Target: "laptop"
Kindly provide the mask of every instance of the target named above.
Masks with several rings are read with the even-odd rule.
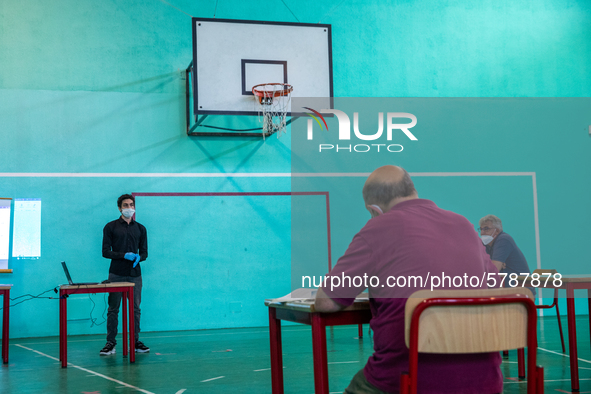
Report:
[[[68,281],[69,285],[75,285],[73,286],[80,285],[94,285],[98,284],[98,282],[78,283],[73,283],[68,269],[66,264],[65,261],[62,261],[61,263],[65,274]]]

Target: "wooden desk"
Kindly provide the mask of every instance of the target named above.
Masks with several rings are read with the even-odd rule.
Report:
[[[63,368],[67,368],[67,296],[75,294],[86,294],[103,293],[122,292],[122,315],[123,357],[127,356],[127,308],[126,301],[129,301],[129,327],[130,343],[129,350],[131,363],[135,363],[135,347],[134,324],[134,313],[133,292],[135,284],[128,282],[112,282],[114,283],[90,285],[64,285],[60,286],[59,294],[60,298],[59,315],[59,328],[60,358]]]
[[[566,290],[567,302],[567,315],[569,339],[569,352],[571,375],[571,383],[572,391],[579,391],[578,353],[577,351],[576,328],[575,305],[574,290],[586,289],[589,308],[590,329],[591,327],[591,277],[574,275],[562,276],[562,286],[554,286],[554,276],[550,278],[544,288],[545,277],[540,278],[541,284],[535,289],[543,289],[543,288],[553,289],[557,288]],[[519,287],[523,283],[525,287],[532,287],[530,276],[524,284],[525,277],[518,277]]]
[[[9,315],[10,299],[10,295],[11,285],[2,285],[0,288],[0,292],[3,296],[3,311],[2,334],[1,356],[4,364],[8,363],[8,356],[9,334]]]
[[[329,394],[326,334],[326,326],[347,325],[355,325],[368,323],[371,319],[371,313],[368,299],[357,299],[354,304],[339,312],[333,313],[323,313],[315,312],[313,301],[292,302],[283,304],[272,304],[269,299],[264,302],[269,308],[270,352],[271,360],[272,394],[284,394],[281,331],[281,320],[311,325],[312,332],[313,357],[315,394]]]

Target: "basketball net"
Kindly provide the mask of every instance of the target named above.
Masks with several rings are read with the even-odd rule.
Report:
[[[263,137],[268,134],[272,134],[277,133],[278,138],[285,132],[286,124],[286,116],[287,112],[290,107],[292,86],[284,83],[269,83],[254,86],[252,90],[255,98],[259,116],[259,121],[263,123]]]

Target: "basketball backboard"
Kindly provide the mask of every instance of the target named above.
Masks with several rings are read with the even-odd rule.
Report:
[[[201,18],[193,18],[193,70],[194,114],[199,115],[258,115],[259,112],[251,90],[254,85],[265,83],[287,83],[293,86],[292,97],[322,97],[327,98],[326,108],[331,108],[329,98],[333,96],[331,40],[331,26],[324,24],[313,24]],[[288,110],[288,116],[305,115],[292,113]]]

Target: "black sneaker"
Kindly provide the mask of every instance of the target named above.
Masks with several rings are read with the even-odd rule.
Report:
[[[150,351],[150,348],[146,346],[143,342],[139,341],[138,340],[135,344],[135,352],[138,353],[145,353]]]
[[[108,355],[116,353],[115,346],[115,344],[110,342],[107,342],[103,349],[101,350],[99,354],[102,355]]]

